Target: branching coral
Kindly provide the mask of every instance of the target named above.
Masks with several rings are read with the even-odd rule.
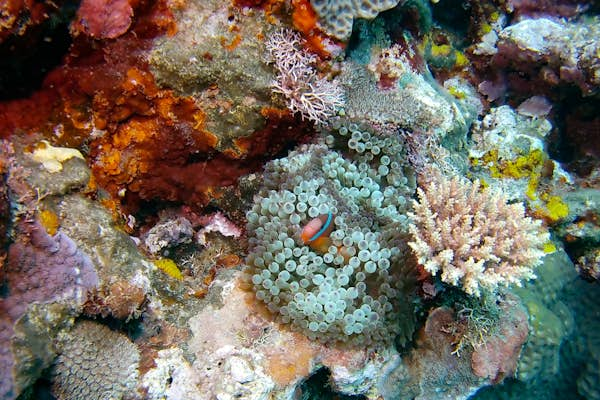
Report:
[[[455,286],[461,286],[466,293],[479,296],[482,289],[493,290],[499,285],[518,284],[523,279],[534,278],[533,268],[540,263],[540,259],[544,255],[543,246],[549,239],[549,234],[541,229],[541,222],[532,220],[524,215],[524,208],[521,203],[507,204],[507,198],[503,193],[487,188],[482,188],[479,181],[471,182],[455,177],[450,179],[434,172],[424,188],[418,188],[419,201],[413,201],[414,212],[409,214],[413,221],[409,227],[414,239],[409,244],[424,269],[434,275],[441,271],[441,280]]]
[[[288,107],[292,112],[300,114],[304,118],[316,123],[323,123],[330,117],[334,115],[337,109],[344,105],[342,88],[334,81],[329,81],[318,76],[312,65],[317,61],[315,56],[303,50],[300,35],[290,30],[281,30],[272,34],[266,42],[266,48],[272,59],[278,73],[276,79],[272,84],[274,92],[281,94],[288,100]]]

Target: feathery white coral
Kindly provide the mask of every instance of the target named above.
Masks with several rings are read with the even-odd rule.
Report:
[[[419,263],[430,273],[434,275],[441,271],[441,281],[457,286],[461,286],[466,293],[479,296],[481,287],[493,291],[498,285],[521,284],[521,280],[535,278],[533,268],[539,264],[544,253],[543,246],[549,239],[549,235],[541,226],[541,221],[526,217],[522,203],[507,204],[507,198],[502,192],[482,187],[479,181],[471,182],[460,177],[448,178],[438,173],[434,173],[424,189],[418,188],[419,201],[413,201],[414,212],[408,214],[412,220],[409,228],[414,240],[408,243],[417,257]]]
[[[324,124],[328,118],[334,116],[337,110],[344,105],[343,90],[337,83],[318,76],[313,66],[317,57],[303,50],[301,46],[302,40],[299,34],[289,29],[283,29],[270,35],[266,43],[266,48],[278,72],[276,78],[272,83],[273,92],[284,95],[288,102],[288,108],[295,113],[299,113],[302,117],[319,124]]]

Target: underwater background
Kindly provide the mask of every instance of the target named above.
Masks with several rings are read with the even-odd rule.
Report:
[[[593,1],[559,0],[53,0],[2,0],[0,8],[0,399],[304,400],[333,399],[401,400],[406,399],[600,399],[600,3]]]

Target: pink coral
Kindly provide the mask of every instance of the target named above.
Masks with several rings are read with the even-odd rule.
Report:
[[[94,38],[101,39],[106,38],[113,39],[125,33],[129,28],[132,22],[133,10],[128,0],[82,0],[77,14],[77,18],[72,27],[73,32],[82,32]]]
[[[497,383],[509,376],[514,376],[522,347],[528,336],[528,317],[526,311],[516,298],[510,297],[504,301],[500,305],[502,313],[498,326],[498,331],[490,337],[486,338],[484,345],[476,347],[473,352],[471,358],[471,364],[474,374],[480,377],[491,379],[493,383]]]
[[[503,193],[487,188],[482,188],[478,180],[473,183],[459,177],[449,178],[438,173],[431,173],[430,179],[423,188],[418,189],[419,201],[413,201],[414,213],[408,213],[413,220],[409,227],[414,240],[408,243],[417,257],[418,261],[426,271],[434,275],[440,272],[442,281],[455,286],[461,286],[466,293],[479,296],[481,287],[493,291],[498,285],[519,284],[522,279],[534,278],[533,268],[540,263],[540,259],[544,255],[543,246],[549,239],[549,234],[541,229],[541,222],[525,216],[522,203],[507,204],[508,199]]]
[[[201,217],[201,223],[205,226],[196,233],[196,239],[199,244],[203,245],[207,244],[206,234],[212,232],[217,232],[225,236],[237,238],[241,236],[242,230],[238,227],[220,212],[217,212]]]

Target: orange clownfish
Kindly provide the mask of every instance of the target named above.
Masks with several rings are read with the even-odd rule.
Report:
[[[313,249],[323,253],[325,253],[331,244],[331,240],[328,235],[333,231],[334,227],[333,221],[334,217],[332,213],[328,212],[327,214],[322,214],[308,222],[304,227],[300,235],[303,243],[308,245]]]

